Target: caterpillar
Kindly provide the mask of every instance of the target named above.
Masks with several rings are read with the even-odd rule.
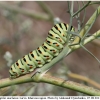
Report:
[[[67,39],[68,33],[67,33],[69,26],[69,25],[64,23],[60,23],[55,25],[54,25],[48,33],[48,35],[45,42],[35,50],[31,51],[28,55],[23,56],[23,58],[22,58],[17,61],[11,66],[9,71],[10,75],[10,78],[16,78],[22,75],[29,73],[33,71],[37,68],[43,67],[46,64],[50,62],[56,57],[57,57],[64,47],[65,43],[66,45]],[[71,42],[70,43],[74,41],[75,35],[71,34],[69,34],[69,41],[67,42]],[[73,31],[74,33],[74,29],[75,30],[73,26],[71,26],[70,31]]]

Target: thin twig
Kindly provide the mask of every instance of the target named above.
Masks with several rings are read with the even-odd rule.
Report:
[[[68,72],[67,75],[72,78],[84,81],[100,89],[100,84],[84,76],[80,75],[70,72]]]
[[[40,20],[43,20],[50,21],[50,19],[49,15],[41,13],[38,12],[38,13],[32,10],[27,10],[29,9],[22,8],[15,6],[5,3],[1,3],[0,1],[0,7],[4,9],[18,13],[20,13],[30,17],[33,18]]]
[[[92,2],[88,5],[99,4],[100,4],[100,1],[96,2]]]
[[[82,38],[84,35],[91,26],[92,23],[94,23],[94,19],[95,21],[100,14],[100,6],[99,6],[94,13],[90,18],[83,28],[82,29],[80,33],[79,33]],[[75,41],[72,43],[77,43],[79,41],[79,37],[76,37]]]
[[[85,9],[83,8],[85,8],[89,5],[91,1],[89,1],[89,2],[76,12],[73,14],[73,17],[77,15],[77,14],[83,10]]]
[[[82,27],[85,20],[86,14],[86,7],[84,10],[83,20],[82,18],[81,27]],[[84,6],[84,2],[82,1],[83,6]]]
[[[53,13],[47,5],[42,1],[37,1],[37,2],[46,13],[50,16],[50,20],[54,23],[54,17]]]

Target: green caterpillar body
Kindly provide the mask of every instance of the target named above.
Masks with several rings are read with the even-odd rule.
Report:
[[[37,68],[42,67],[47,63],[49,63],[53,58],[58,56],[58,55],[62,50],[64,46],[64,45],[67,41],[67,39],[68,33],[67,35],[68,27],[69,27],[68,24],[63,23],[59,23],[59,24],[54,25],[50,31],[49,30],[48,37],[47,36],[46,41],[41,45],[43,46],[39,46],[36,50],[31,51],[28,55],[26,55],[22,58],[15,62],[11,67],[9,71],[10,75],[10,78],[16,78],[20,76],[28,73],[33,71]],[[74,35],[72,34],[70,34],[70,37],[69,42],[73,42],[74,40]],[[74,27],[73,29],[72,25],[70,30],[74,32]]]

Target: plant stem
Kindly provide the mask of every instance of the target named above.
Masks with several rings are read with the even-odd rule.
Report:
[[[30,82],[34,82],[39,83],[40,82],[52,84],[58,86],[65,88],[74,90],[79,92],[83,92],[82,93],[94,96],[100,96],[100,91],[91,87],[86,86],[75,82],[69,81],[67,81],[63,79],[51,76],[47,74],[45,74],[38,82],[36,78],[36,81],[34,78],[34,80],[29,76],[31,75],[26,74],[28,75],[22,76],[22,77],[11,80],[7,78],[5,79],[0,80],[0,88],[1,88],[12,85],[13,84],[18,84]]]
[[[27,10],[29,9],[22,8],[15,6],[5,3],[1,3],[0,1],[0,7],[4,9],[18,13],[23,14],[32,18],[34,18],[39,20],[43,20],[50,21],[50,17],[46,14],[40,13],[38,11],[38,13],[32,10]]]
[[[100,4],[100,1],[96,2],[92,2],[88,5],[96,4]]]
[[[75,74],[77,73],[68,72],[67,75],[72,78],[80,80],[88,83],[100,89],[100,84],[92,80],[87,77],[81,75]]]
[[[69,81],[64,80],[59,78],[53,77],[45,74],[41,79],[40,81],[43,82],[55,85],[57,86],[57,85],[62,87],[74,90],[78,90],[76,91],[80,92],[90,95],[96,96],[100,96],[100,91],[91,87],[86,86],[75,82]]]
[[[43,1],[37,1],[37,2],[46,13],[50,16],[50,20],[54,23],[54,17],[53,13]]]
[[[85,5],[83,7],[73,14],[73,18],[75,16],[85,8],[89,5],[91,1],[87,1],[89,2]]]
[[[100,6],[99,6],[94,13],[90,18],[82,29],[80,33],[79,33],[82,38],[87,31],[88,31],[91,26],[92,23],[93,25],[94,21],[94,19],[95,21],[100,14]],[[75,42],[74,40],[73,45],[74,43],[78,43],[79,41],[79,37],[76,37]]]

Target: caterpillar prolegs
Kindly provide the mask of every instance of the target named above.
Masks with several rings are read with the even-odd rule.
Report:
[[[22,58],[15,62],[11,67],[9,71],[10,75],[10,78],[16,78],[20,76],[28,73],[33,71],[37,68],[42,67],[47,63],[48,63],[52,60],[53,60],[54,57],[57,57],[62,50],[64,46],[64,45],[67,41],[67,37],[68,35],[67,30],[68,32],[68,26],[69,28],[68,24],[63,23],[59,23],[59,24],[54,25],[48,33],[48,35],[45,42],[35,50],[31,51],[28,55],[26,55]],[[69,37],[69,42],[73,42],[74,40],[74,35],[72,34],[69,35],[70,39]],[[72,25],[70,31],[73,31],[74,33],[74,28]]]

